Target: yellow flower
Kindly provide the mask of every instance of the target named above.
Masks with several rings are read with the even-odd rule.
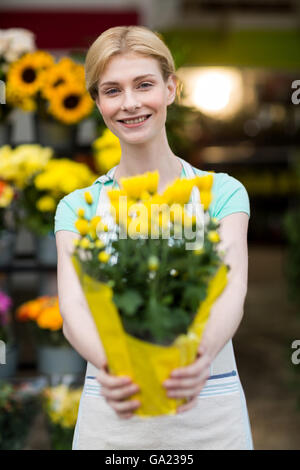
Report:
[[[102,135],[95,140],[92,145],[96,169],[101,173],[105,173],[120,162],[121,156],[121,148],[119,140],[109,129],[105,129]]]
[[[24,55],[18,60],[12,63],[8,71],[7,78],[10,87],[23,96],[31,96],[37,93],[41,89],[43,81],[42,80],[42,75],[41,71],[48,66],[52,65],[53,59],[51,55],[47,53],[37,51],[33,53],[28,53]]]
[[[36,204],[37,209],[42,212],[52,212],[55,210],[56,206],[56,202],[53,198],[53,197],[45,195],[38,200]]]
[[[198,248],[200,249],[196,249],[192,252],[196,255],[200,255],[204,253],[204,249],[202,248]]]
[[[207,236],[209,240],[213,243],[217,243],[221,240],[220,239],[218,232],[214,231],[209,231]]]
[[[211,172],[207,175],[203,176],[197,176],[194,178],[195,184],[198,188],[200,192],[203,191],[211,191],[212,185],[213,185],[213,181],[214,175],[213,177],[213,172]]]
[[[193,179],[183,178],[185,179],[177,179],[170,185],[166,188],[162,195],[166,202],[170,205],[174,203],[184,204],[188,203],[190,198],[192,189],[194,185]]]
[[[73,240],[73,246],[77,248],[78,247],[80,246],[80,240],[76,238],[74,239]]]
[[[76,64],[71,58],[65,57],[60,59],[58,63],[55,64],[42,73],[42,78],[43,84],[42,89],[42,93],[46,99],[51,99],[56,92],[58,87],[64,84],[73,83],[79,83],[84,89],[84,72],[80,74],[79,70],[84,67],[78,64]]]
[[[159,179],[159,175],[158,170],[154,172],[146,172],[145,174],[139,175],[133,177],[125,178],[121,178],[120,182],[123,188],[126,192],[128,196],[134,199],[141,199],[142,195],[146,191],[151,194],[157,191],[157,188]]]
[[[155,256],[153,255],[149,257],[148,262],[148,267],[150,271],[156,271],[158,269],[159,265],[159,259]]]
[[[79,233],[83,236],[84,236],[88,233],[90,228],[89,223],[87,220],[83,219],[78,219],[74,224]]]
[[[110,257],[110,256],[107,252],[103,251],[101,251],[98,255],[98,260],[103,263],[107,263]]]
[[[85,237],[81,239],[79,246],[84,249],[89,249],[91,247],[91,243],[89,239],[86,237]]]
[[[78,217],[83,218],[84,218],[85,214],[85,210],[83,208],[79,208],[77,211],[77,213]]]
[[[104,247],[104,242],[101,240],[99,239],[95,241],[95,247],[100,249]]]
[[[2,181],[0,181],[0,208],[8,207],[11,203],[13,199],[14,195],[14,191],[12,187],[8,184]]]
[[[62,122],[69,125],[78,123],[89,115],[93,109],[94,103],[87,92],[79,84],[73,83],[68,83],[57,87],[56,93],[51,96],[49,107],[48,111],[57,119]]]
[[[84,194],[85,200],[87,203],[91,205],[93,203],[93,199],[90,193],[89,192],[85,192]]]
[[[203,204],[204,211],[207,211],[210,205],[212,200],[212,196],[211,192],[205,191],[204,191],[200,193],[200,199],[202,206]]]
[[[96,230],[98,225],[101,220],[101,217],[99,216],[94,216],[90,221],[91,227],[92,227]]]

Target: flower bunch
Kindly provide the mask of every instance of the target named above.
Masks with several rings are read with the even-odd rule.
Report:
[[[85,118],[89,116],[92,111],[94,104],[85,88],[84,73],[84,69],[83,65],[77,63],[68,57],[62,57],[57,63],[52,55],[42,50],[38,50],[24,55],[10,66],[7,75],[7,90],[8,94],[7,99],[12,105],[20,107],[20,101],[28,103],[28,109],[23,110],[36,110],[39,116],[47,119],[51,118],[68,125],[76,124]]]
[[[12,305],[12,299],[7,295],[4,292],[0,291],[0,339],[6,341],[8,340],[9,333],[8,328],[9,323],[10,319],[9,316],[10,309]]]
[[[54,345],[66,344],[62,332],[63,320],[59,308],[58,296],[41,296],[36,299],[28,301],[19,306],[16,311],[16,317],[19,322],[30,322],[34,329],[34,334],[36,335],[39,342]]]
[[[6,228],[10,225],[8,221],[6,216],[8,211],[15,199],[16,195],[16,193],[14,189],[11,185],[4,181],[0,181],[0,230],[2,230]]]
[[[53,150],[48,147],[43,147],[37,144],[22,144],[13,149],[11,146],[7,145],[0,147],[0,170],[1,178],[15,186],[18,189],[22,190],[28,185],[35,174],[42,170],[53,155]]]
[[[92,145],[93,152],[96,170],[103,174],[110,170],[113,166],[117,165],[120,161],[121,155],[121,148],[119,140],[109,129],[105,129],[102,135],[95,140]]]
[[[222,263],[222,258],[217,249],[220,239],[218,231],[219,222],[209,216],[208,209],[212,199],[213,173],[191,179],[179,179],[167,187],[162,194],[157,193],[159,178],[158,172],[147,172],[146,174],[121,179],[121,189],[108,191],[110,202],[110,216],[113,220],[113,225],[109,225],[109,219],[96,215],[90,220],[86,220],[83,208],[78,210],[78,219],[75,224],[82,237],[75,242],[74,254],[85,274],[112,287],[113,301],[120,314],[125,330],[131,335],[161,344],[170,344],[179,334],[186,332],[194,317],[200,303],[205,298],[208,284]],[[193,189],[200,193],[201,204],[189,205]],[[86,201],[91,200],[91,196],[85,193]]]
[[[13,28],[9,29],[0,29],[0,78],[5,84],[7,81],[7,73],[10,66],[13,62],[18,60],[22,55],[28,52],[32,52],[35,48],[34,36],[32,32],[21,28]],[[5,120],[9,115],[13,108],[12,104],[5,103],[0,106],[0,122]],[[19,96],[19,107],[26,107],[26,100],[22,100]],[[9,90],[6,90],[5,96],[9,95]]]
[[[45,388],[43,394],[45,401],[45,410],[52,423],[57,424],[65,428],[70,428],[74,429],[76,422],[78,412],[80,397],[82,392],[82,388],[72,389],[63,384],[53,387]]]

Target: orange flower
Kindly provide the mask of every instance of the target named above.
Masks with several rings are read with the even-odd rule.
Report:
[[[34,300],[29,301],[20,306],[17,310],[17,319],[20,321],[28,321],[30,320],[35,321],[40,328],[47,329],[54,331],[61,329],[63,322],[63,320],[60,314],[59,307],[58,296],[54,297],[46,296],[42,296]]]
[[[44,309],[37,319],[37,323],[40,328],[47,329],[54,331],[61,329],[63,324],[63,320],[60,314],[58,303],[54,305]]]
[[[18,308],[16,312],[18,321],[21,321],[36,320],[39,316],[42,311],[42,310],[49,302],[50,297],[48,296],[42,296],[34,300],[29,301],[23,304]]]

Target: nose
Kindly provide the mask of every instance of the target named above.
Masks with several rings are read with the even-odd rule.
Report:
[[[128,91],[126,92],[125,92],[123,96],[124,96],[121,108],[122,110],[126,110],[130,112],[135,111],[135,109],[142,107],[137,97],[133,92],[129,91]]]

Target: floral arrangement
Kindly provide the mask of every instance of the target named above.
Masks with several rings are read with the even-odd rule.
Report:
[[[203,177],[198,176],[192,179],[178,179],[161,194],[157,192],[159,177],[158,171],[121,180],[121,189],[108,191],[110,202],[109,217],[95,215],[91,220],[86,219],[83,208],[78,209],[78,219],[75,224],[82,237],[76,240],[72,259],[107,354],[109,367],[115,374],[129,374],[141,388],[141,407],[136,412],[142,416],[169,413],[174,413],[179,402],[167,398],[161,384],[178,365],[188,364],[194,360],[213,303],[226,285],[228,268],[217,248],[220,241],[218,230],[219,222],[209,216],[208,209],[212,199],[213,173]],[[202,213],[198,204],[191,206],[192,191],[200,193]],[[90,193],[84,193],[86,201],[92,203]]]
[[[8,342],[10,340],[11,336],[9,328],[10,318],[10,309],[12,305],[12,300],[8,295],[1,291],[0,292],[0,339],[4,341],[4,342]]]
[[[77,124],[83,119],[89,116],[93,110],[94,104],[85,87],[84,74],[84,69],[83,65],[77,63],[68,57],[62,57],[56,62],[54,57],[48,52],[42,50],[38,50],[24,55],[18,60],[12,63],[7,72],[7,101],[14,106],[19,107],[26,111],[36,111],[40,118],[57,121],[67,125]]]
[[[38,408],[38,401],[36,397],[27,387],[22,384],[15,385],[5,382],[0,382],[0,450],[19,450],[23,449],[30,426]]]
[[[104,174],[120,162],[121,156],[121,148],[119,140],[109,129],[105,129],[100,137],[95,140],[92,145],[93,153],[94,157],[95,167],[100,174]]]
[[[29,322],[33,328],[33,333],[39,344],[46,344],[56,346],[64,345],[68,344],[63,335],[62,330],[63,320],[60,313],[59,307],[58,296],[41,296],[36,299],[28,301],[19,306],[16,311],[16,317],[19,322]]]
[[[7,228],[11,228],[12,227],[8,227],[11,225],[7,219],[8,219],[6,216],[13,203],[15,199],[16,193],[13,187],[9,184],[4,181],[0,181],[0,230],[3,230]]]
[[[23,54],[34,51],[35,47],[35,42],[33,32],[20,28],[13,28],[9,29],[0,29],[0,80],[7,84],[7,75],[9,68],[13,62],[17,61]],[[14,107],[11,103],[7,104],[0,106],[0,122],[4,122]],[[26,108],[26,101],[19,97],[19,106]]]
[[[71,449],[73,435],[77,417],[82,387],[73,389],[63,384],[53,387],[44,388],[43,397],[44,409],[47,415],[50,431],[50,435],[53,449],[58,450],[66,450]]]
[[[63,197],[76,189],[91,185],[97,177],[89,168],[86,164],[73,161],[65,158],[57,159],[53,158],[53,149],[35,144],[26,144],[18,146],[14,149],[7,145],[0,148],[0,173],[5,181],[9,182],[17,190],[17,203],[18,209],[16,215],[17,224],[26,226],[30,230],[38,235],[43,235],[53,231],[54,219],[54,214],[59,200]]]

